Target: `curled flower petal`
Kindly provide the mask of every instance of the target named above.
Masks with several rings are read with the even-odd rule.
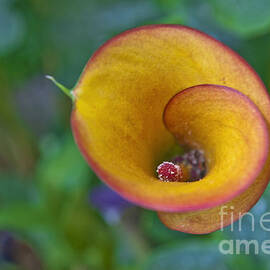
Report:
[[[205,149],[208,165],[208,174],[199,182],[204,185],[191,192],[195,197],[188,203],[196,204],[205,200],[215,204],[215,200],[221,200],[227,196],[234,199],[226,204],[217,203],[217,207],[201,211],[193,211],[186,213],[168,213],[160,212],[158,217],[169,227],[177,230],[195,233],[206,233],[216,230],[222,226],[226,226],[250,209],[261,195],[269,179],[269,161],[265,164],[269,147],[268,129],[265,120],[254,104],[245,96],[239,92],[227,87],[212,85],[200,85],[185,90],[173,97],[166,107],[164,114],[164,120],[168,128],[180,142]]]
[[[177,229],[182,228],[175,226],[182,220],[178,218],[179,213],[173,213],[174,218],[164,212],[208,211],[209,207],[215,207],[237,196],[241,196],[259,180],[260,192],[265,188],[265,178],[262,174],[255,180],[263,167],[268,148],[268,132],[263,116],[270,123],[270,100],[263,84],[251,67],[239,56],[223,44],[200,32],[187,27],[172,25],[152,25],[133,29],[115,37],[103,45],[90,59],[74,91],[75,101],[71,120],[74,136],[82,153],[100,178],[126,198],[142,206],[162,212],[160,216],[165,224]],[[162,117],[167,103],[176,94],[187,88],[202,84],[215,84],[233,88],[237,91],[215,86],[207,87],[222,96],[216,101],[220,106],[220,111],[212,105],[212,114],[208,107],[195,104],[187,111],[194,114],[206,114],[205,127],[199,126],[191,130],[195,136],[187,134],[191,131],[186,129],[187,140],[178,138],[180,142],[192,146],[201,146],[205,152],[208,160],[209,171],[205,178],[200,181],[190,183],[157,181],[155,169],[175,147],[177,143],[172,134],[177,135],[174,131],[166,128]],[[178,124],[185,126],[188,121],[188,116],[179,115]],[[221,125],[213,124],[216,111]],[[211,176],[223,175],[222,181],[215,181]],[[231,118],[228,125],[224,123],[226,116]],[[269,168],[267,168],[264,175],[269,175]],[[237,125],[242,131],[236,132]],[[254,121],[254,130],[250,121]],[[207,94],[212,95],[208,89]],[[222,112],[225,108],[226,115]],[[256,131],[259,135],[255,136]]]
[[[267,126],[263,117],[255,105],[245,96],[239,92],[228,87],[213,85],[199,85],[182,91],[171,99],[164,111],[164,121],[169,131],[176,137],[180,144],[186,145],[190,147],[204,150],[207,162],[207,175],[200,181],[189,183],[182,183],[179,201],[181,200],[182,211],[204,209],[223,203],[241,193],[254,182],[264,166],[267,156],[269,147]]]

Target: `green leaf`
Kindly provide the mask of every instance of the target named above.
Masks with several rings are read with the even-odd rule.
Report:
[[[166,227],[159,219],[156,212],[147,210],[144,210],[140,219],[141,226],[147,237],[152,242],[156,244],[160,244],[177,241],[184,239],[185,239],[189,236],[187,234],[172,230]]]
[[[35,201],[38,197],[38,190],[34,187],[33,183],[30,179],[18,178],[17,176],[8,174],[0,174],[0,203],[1,207],[2,207],[9,204],[10,203],[17,203],[29,201]]]
[[[208,243],[198,240],[191,240],[188,242],[184,242],[180,245],[170,246],[166,246],[161,249],[154,252],[152,256],[150,256],[145,265],[143,269],[146,270],[179,270],[177,269],[186,270],[217,270],[215,269],[223,270],[227,269],[224,258],[224,255],[221,254],[218,249],[218,244],[214,243]]]
[[[87,165],[77,147],[72,137],[70,135],[60,140],[53,137],[48,139],[42,144],[43,154],[37,172],[36,178],[39,182],[39,187],[42,192],[43,198],[47,206],[57,217],[63,206],[65,201],[70,200],[71,197],[75,196],[79,193],[83,193],[89,190],[91,181],[95,176],[88,165]]]
[[[47,215],[45,211],[31,203],[25,203],[19,202],[21,203],[17,203],[9,204],[8,206],[0,208],[1,215],[0,216],[0,229],[6,229],[30,231],[36,229],[42,228],[46,226],[50,220]]]
[[[24,270],[22,269],[17,266],[13,264],[4,263],[0,263],[0,269],[3,270]]]
[[[51,144],[55,147],[55,151],[54,151],[44,158],[41,159],[39,168],[38,173],[38,178],[43,187],[50,188],[56,190],[61,190],[68,193],[73,192],[87,185],[90,179],[88,174],[90,170],[79,151],[77,146],[71,136],[68,136],[59,141],[55,138],[56,142],[48,142],[46,147],[50,148]],[[54,146],[58,143],[58,147]]]
[[[209,0],[209,4],[212,6],[216,19],[226,28],[242,36],[247,37],[256,36],[264,33],[270,30],[270,0],[213,0]]]

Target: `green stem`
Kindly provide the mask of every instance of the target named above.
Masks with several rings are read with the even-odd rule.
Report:
[[[55,80],[55,78],[49,75],[46,75],[45,77],[50,80],[63,92],[73,101],[75,100],[75,96],[74,96],[72,91],[61,84]]]

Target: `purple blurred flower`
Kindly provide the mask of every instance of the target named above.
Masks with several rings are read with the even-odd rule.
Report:
[[[14,244],[14,239],[10,233],[6,231],[0,231],[0,257],[1,261],[9,262],[13,262],[12,252]]]
[[[106,186],[102,184],[92,189],[90,193],[90,201],[93,206],[98,209],[104,218],[109,224],[113,224],[117,223],[120,219],[122,214],[125,209],[132,206],[132,204],[131,203],[127,201],[115,192]]]

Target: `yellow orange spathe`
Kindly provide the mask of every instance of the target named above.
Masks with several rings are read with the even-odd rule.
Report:
[[[183,222],[190,225],[190,232],[199,233],[199,229],[192,231],[192,219],[177,213],[165,213],[168,212],[195,212],[206,211],[230,200],[236,195],[241,196],[243,191],[260,179],[261,187],[254,197],[258,197],[266,185],[266,175],[269,175],[269,168],[264,168],[264,174],[260,175],[268,149],[268,139],[265,121],[270,124],[270,102],[262,82],[246,62],[226,46],[204,34],[186,27],[173,25],[155,25],[133,29],[117,36],[109,41],[98,50],[89,61],[74,91],[76,98],[72,115],[72,127],[77,143],[89,163],[101,179],[126,198],[142,206],[159,211],[163,223],[175,229],[186,230],[176,224]],[[207,179],[192,183],[164,183],[157,180],[155,173],[156,166],[176,144],[174,136],[176,132],[165,127],[163,120],[164,109],[169,100],[176,94],[187,88],[203,84],[213,84],[231,87],[247,96],[213,86],[218,93],[230,93],[225,101],[221,97],[219,109],[211,106],[210,90],[207,90],[210,102],[203,106],[195,103],[185,111],[187,116],[178,115],[179,125],[189,123],[188,113],[193,113],[194,117],[198,106],[201,115],[206,119],[185,132],[195,132],[189,136],[178,138],[180,143],[197,144],[205,150],[210,168]],[[224,124],[216,129],[212,117],[214,113],[220,117],[219,121],[230,118],[230,124],[236,129],[225,128]],[[215,164],[221,164],[222,160],[227,167],[215,167]],[[232,147],[231,157],[225,143]],[[206,114],[207,106],[211,107],[212,113]],[[211,176],[224,176],[220,181]],[[253,163],[247,169],[246,175],[244,169],[249,163]],[[222,106],[228,110],[223,115]],[[256,140],[255,131],[261,135]],[[236,132],[237,125],[242,131]],[[256,122],[254,130],[251,125]],[[246,147],[252,145],[252,150]],[[235,113],[230,111],[234,107]],[[260,174],[259,178],[254,180]]]

